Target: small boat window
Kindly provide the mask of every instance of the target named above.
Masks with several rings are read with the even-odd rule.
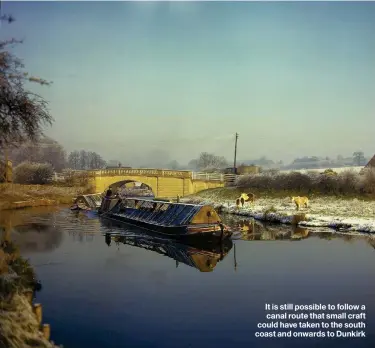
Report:
[[[161,204],[158,210],[161,211],[166,211],[168,209],[169,205],[167,204]]]
[[[123,207],[128,208],[133,208],[134,210],[136,203],[135,205],[135,201],[133,200],[127,200],[123,202]]]
[[[153,209],[153,202],[149,201],[143,201],[141,207],[143,209],[151,209],[149,210]]]

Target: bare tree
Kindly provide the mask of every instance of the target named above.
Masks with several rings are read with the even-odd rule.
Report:
[[[212,154],[210,154],[206,152],[202,152],[197,162],[197,166],[200,170],[213,169],[219,169],[224,168],[228,166],[228,164],[226,160],[223,156],[216,156]]]
[[[41,137],[34,142],[28,141],[19,145],[13,146],[11,149],[10,147],[9,156],[15,166],[25,161],[29,161],[37,163],[47,163],[51,165],[55,171],[59,172],[66,167],[66,153],[62,145],[56,141],[48,137]]]
[[[106,163],[102,158],[100,155],[95,152],[88,152],[87,155],[87,161],[88,169],[100,169],[104,167],[105,167]]]
[[[46,101],[41,97],[25,88],[25,82],[33,82],[48,86],[52,83],[43,79],[31,76],[25,71],[22,61],[8,50],[13,46],[22,42],[12,38],[12,39],[0,41],[0,148],[12,144],[24,142],[28,140],[35,141],[43,134],[42,130],[44,125],[53,124],[53,119],[49,112]],[[4,15],[0,17],[0,21],[10,23],[15,20],[10,16]]]
[[[70,153],[68,157],[68,164],[69,168],[74,169],[79,169],[80,161],[80,155],[79,151],[74,151]]]
[[[190,169],[194,170],[198,169],[198,161],[197,159],[194,159],[190,160],[187,166]]]
[[[172,170],[178,170],[180,167],[179,163],[175,160],[173,160],[167,164],[167,168],[171,169]]]
[[[80,153],[80,157],[79,164],[80,168],[78,169],[84,170],[88,169],[88,159],[87,152],[83,150],[81,150]]]
[[[363,151],[357,151],[353,153],[353,162],[359,166],[362,164],[364,164],[365,160],[364,153]]]
[[[82,150],[80,151],[74,151],[69,154],[68,159],[68,164],[70,168],[75,169],[81,170],[96,169],[103,169],[106,165],[106,161],[98,154],[95,152]]]

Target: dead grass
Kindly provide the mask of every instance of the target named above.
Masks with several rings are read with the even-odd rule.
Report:
[[[203,200],[207,199],[208,200],[220,198],[223,200],[231,200],[233,201],[239,197],[243,191],[243,189],[241,189],[233,187],[227,187],[223,188],[216,188],[204,190],[192,195],[185,196],[184,199],[188,199],[190,201],[197,200],[197,202]]]
[[[78,186],[74,187],[70,187],[53,185],[33,185],[11,184],[0,184],[0,209],[7,209],[11,203],[22,201],[31,201],[37,199],[44,199],[56,201],[57,203],[64,204],[72,203],[72,198],[76,196],[87,192],[88,188]]]

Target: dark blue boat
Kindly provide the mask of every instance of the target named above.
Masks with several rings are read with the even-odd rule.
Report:
[[[99,213],[102,218],[110,219],[127,224],[140,227],[152,231],[178,238],[190,238],[212,237],[221,239],[225,239],[230,237],[232,233],[228,227],[222,224],[220,217],[212,206],[169,202],[138,198],[103,198]]]

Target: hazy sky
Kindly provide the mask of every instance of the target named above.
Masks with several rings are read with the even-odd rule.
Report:
[[[214,152],[232,161],[234,132],[239,132],[238,159],[252,159],[265,155],[271,159],[288,161],[302,155],[349,155],[361,148],[367,157],[375,154],[375,38],[375,3],[323,2],[227,2],[171,2],[10,2],[3,4],[3,12],[11,13],[17,21],[1,27],[0,38],[14,37],[26,40],[13,51],[23,59],[29,71],[53,82],[51,87],[32,87],[50,102],[50,108],[56,121],[46,133],[61,142],[69,151],[82,148],[99,152],[107,159],[119,159],[132,165],[158,155],[153,150],[166,150],[170,158],[183,163],[197,156],[202,151]]]

